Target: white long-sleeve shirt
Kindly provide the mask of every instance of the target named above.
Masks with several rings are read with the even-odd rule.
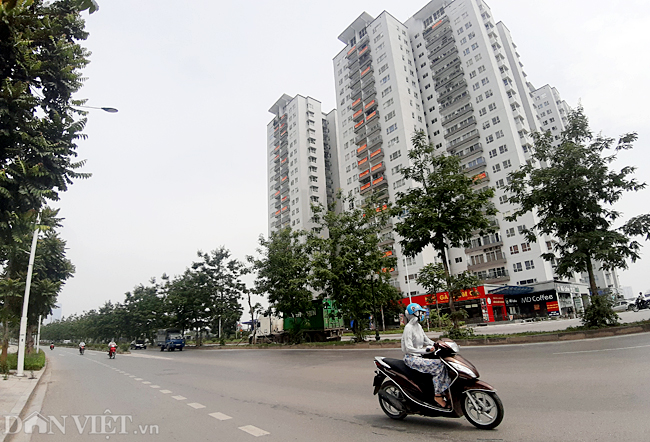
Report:
[[[403,332],[401,344],[402,351],[406,354],[417,355],[421,355],[426,353],[426,347],[433,346],[435,343],[426,336],[421,326],[417,317],[412,317],[406,325]]]

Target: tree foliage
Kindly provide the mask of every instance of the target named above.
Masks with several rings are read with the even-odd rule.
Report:
[[[335,302],[345,316],[354,321],[353,331],[357,340],[363,340],[365,336],[365,326],[371,313],[376,316],[381,306],[398,297],[397,291],[390,283],[390,271],[397,263],[391,251],[381,251],[379,234],[388,222],[389,210],[384,206],[378,206],[374,201],[368,201],[365,209],[357,208],[337,212],[335,203],[326,209],[321,206],[314,206],[313,208],[319,227],[309,234],[308,245],[312,257],[313,277],[313,286]],[[346,199],[339,194],[338,201],[341,207],[346,207]]]
[[[402,170],[403,177],[417,184],[405,192],[399,194],[392,213],[402,218],[395,226],[395,230],[401,237],[400,244],[405,255],[414,257],[428,246],[432,246],[439,256],[444,267],[447,286],[453,286],[447,260],[447,248],[465,246],[476,231],[484,232],[489,231],[491,226],[489,216],[496,215],[496,210],[490,201],[495,191],[487,186],[477,191],[476,186],[480,181],[465,174],[457,157],[437,152],[423,131],[419,131],[412,138],[413,147],[409,152],[410,166]],[[454,298],[450,295],[450,308],[454,311]]]
[[[594,262],[598,261],[604,269],[627,268],[627,260],[636,261],[640,256],[640,244],[633,237],[643,235],[650,240],[650,214],[645,214],[635,217],[620,227],[613,227],[623,215],[611,206],[618,201],[624,193],[644,189],[645,185],[632,177],[636,168],[628,165],[617,171],[611,167],[619,151],[631,149],[637,136],[634,132],[623,135],[617,140],[592,133],[582,107],[570,112],[566,129],[562,132],[560,145],[554,146],[550,132],[534,134],[535,145],[531,156],[535,161],[525,165],[511,175],[512,180],[508,189],[512,194],[511,201],[519,206],[507,219],[511,221],[530,211],[535,211],[538,216],[538,223],[526,232],[529,241],[535,241],[537,233],[555,236],[554,251],[541,255],[547,262],[557,258],[556,271],[558,275],[568,277],[574,272],[588,272],[592,295],[598,293],[593,271]]]

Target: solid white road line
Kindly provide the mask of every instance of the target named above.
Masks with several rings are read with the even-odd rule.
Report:
[[[221,421],[231,419],[233,418],[229,416],[219,412],[214,412],[216,413],[210,413],[209,416],[211,416]]]
[[[177,400],[184,400],[188,398],[182,396],[178,395],[179,396],[173,396],[171,397]]]
[[[642,348],[650,347],[650,345],[643,345],[639,346],[626,347],[616,348],[604,349],[579,351],[563,352],[553,353],[553,355],[571,354],[586,353],[602,352],[609,351],[624,350]]]
[[[160,390],[161,393],[165,394],[169,394],[172,392],[169,390]]]
[[[256,437],[258,437],[270,434],[270,433],[251,425],[246,425],[248,426],[239,427],[239,429],[252,435]]]
[[[188,403],[187,405],[195,409],[198,409],[205,408],[205,406],[199,403]]]

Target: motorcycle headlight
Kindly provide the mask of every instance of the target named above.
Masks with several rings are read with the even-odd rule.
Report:
[[[452,367],[460,373],[466,374],[472,378],[476,378],[477,377],[475,373],[464,365],[454,362],[449,361],[451,362],[448,362]]]

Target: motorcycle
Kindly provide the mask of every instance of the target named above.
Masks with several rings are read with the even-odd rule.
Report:
[[[83,355],[85,351],[85,346],[80,346],[79,349],[80,355]]]
[[[115,346],[111,346],[108,353],[109,359],[115,359],[116,349],[116,347]]]
[[[54,348],[54,344],[52,344],[54,343],[50,344],[50,350],[53,350]]]
[[[435,393],[431,375],[409,368],[403,360],[383,357],[375,357],[376,370],[373,384],[374,388],[373,394],[378,396],[380,406],[386,415],[393,419],[400,420],[411,414],[435,417],[459,418],[465,416],[468,421],[479,429],[493,429],[500,424],[504,416],[503,405],[494,388],[479,379],[479,373],[473,364],[458,354],[460,348],[453,340],[443,339],[435,342],[422,357],[439,359],[447,368],[451,381],[447,394],[448,408],[444,408],[434,400]]]

